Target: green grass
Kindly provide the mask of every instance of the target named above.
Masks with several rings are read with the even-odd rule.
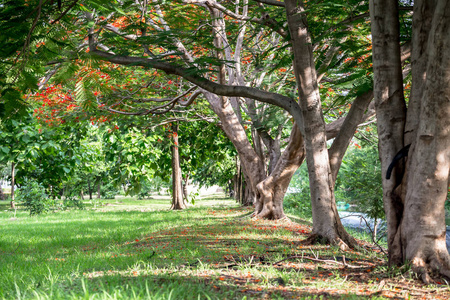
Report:
[[[174,249],[163,258],[156,250],[161,241],[153,247],[145,248],[138,245],[147,237],[174,227],[182,227],[188,223],[191,227],[206,226],[212,222],[212,217],[203,217],[202,209],[193,208],[186,211],[176,212],[165,210],[154,210],[170,207],[170,200],[166,199],[140,200],[125,199],[113,200],[102,200],[102,205],[94,209],[88,206],[87,210],[62,211],[29,218],[27,211],[18,211],[14,220],[12,212],[4,209],[10,204],[2,200],[0,219],[1,228],[0,245],[0,263],[2,271],[0,275],[0,298],[62,298],[66,297],[81,298],[106,298],[110,296],[120,298],[163,298],[180,299],[188,288],[193,298],[208,296],[214,298],[212,288],[205,284],[178,274],[165,274],[164,270],[173,269],[178,265],[186,262],[186,258],[195,253],[189,242],[183,242],[178,249]],[[214,204],[233,206],[235,201],[221,200]],[[213,204],[212,199],[203,199],[202,204],[207,206]],[[170,256],[170,263],[166,265],[162,262]]]
[[[200,199],[195,206],[183,211],[169,211],[170,202],[167,197],[156,196],[148,200],[137,200],[123,197],[91,203],[86,200],[86,210],[61,211],[32,217],[20,209],[15,216],[7,201],[0,201],[0,299],[278,299],[295,298],[308,299],[333,298],[354,299],[384,297],[379,289],[380,281],[384,280],[394,284],[396,275],[386,268],[381,255],[371,251],[356,251],[340,252],[336,247],[321,245],[308,246],[301,243],[311,231],[310,222],[295,218],[296,223],[253,220],[241,217],[251,212],[251,208],[239,208],[234,201],[218,196]],[[391,287],[386,284],[384,288],[394,296],[405,296],[408,292],[406,288]],[[339,262],[345,254],[348,263],[358,268],[346,269]],[[317,257],[325,262],[311,260]],[[338,263],[326,263],[333,260]]]

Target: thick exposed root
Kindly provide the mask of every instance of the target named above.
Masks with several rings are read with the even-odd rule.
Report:
[[[322,235],[316,234],[311,234],[308,238],[303,241],[302,244],[306,245],[323,244],[329,244],[338,246],[340,250],[345,251],[350,250],[351,247],[340,238],[339,237],[331,238]]]
[[[281,220],[287,218],[285,214],[284,213],[274,212],[274,211],[269,209],[263,208],[263,210],[261,212],[257,213],[255,211],[255,216],[254,214],[253,218],[258,219],[277,220]]]
[[[181,204],[175,205],[173,203],[170,209],[173,210],[183,210],[187,208],[187,205],[179,205]]]
[[[282,202],[277,204],[273,199],[273,197],[261,197],[261,195],[259,195],[259,201],[258,201],[255,206],[255,215],[254,217],[259,219],[278,220],[285,218],[287,216],[284,214]]]
[[[426,258],[418,256],[411,260],[412,269],[425,284],[430,284],[435,283],[430,274],[435,274],[442,275],[450,279],[450,257],[447,251],[437,251],[430,257]]]

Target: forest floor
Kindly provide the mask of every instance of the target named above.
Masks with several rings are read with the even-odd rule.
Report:
[[[137,200],[126,198],[114,200],[103,200],[95,204],[87,203],[87,210],[63,211],[32,217],[20,210],[14,215],[5,202],[0,202],[0,299],[207,299],[416,299],[450,299],[449,284],[443,279],[436,279],[436,284],[426,286],[415,278],[408,267],[388,268],[384,255],[370,248],[370,244],[361,241],[361,249],[344,252],[333,246],[303,244],[312,229],[309,223],[293,217],[290,221],[266,221],[249,219],[251,208],[238,207],[234,201],[218,196],[198,200],[195,206],[183,211],[170,211],[168,197],[155,197],[149,200]]]

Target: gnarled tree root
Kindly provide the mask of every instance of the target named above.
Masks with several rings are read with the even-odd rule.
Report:
[[[333,245],[338,246],[340,250],[345,251],[352,249],[354,249],[358,247],[358,245],[355,239],[350,236],[345,241],[341,238],[336,235],[334,237],[330,237],[323,235],[315,233],[312,233],[308,238],[303,241],[302,242],[303,245],[312,245],[316,244]]]
[[[422,255],[414,257],[411,261],[412,267],[412,271],[416,273],[421,280],[426,284],[436,283],[435,282],[430,275],[433,273],[445,276],[445,277],[450,278],[450,257],[447,251],[439,250],[428,256]]]

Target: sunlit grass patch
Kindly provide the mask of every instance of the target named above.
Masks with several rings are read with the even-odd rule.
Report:
[[[388,271],[382,255],[364,248],[343,252],[334,246],[324,245],[306,245],[302,241],[309,236],[312,228],[308,222],[273,221],[253,220],[249,216],[253,208],[238,207],[233,200],[221,198],[216,202],[211,198],[198,200],[197,204],[184,211],[169,211],[170,199],[134,200],[130,198],[103,200],[97,207],[89,206],[87,210],[63,211],[30,218],[26,213],[18,212],[15,219],[11,221],[11,211],[0,211],[0,223],[2,230],[0,240],[0,298],[43,299],[75,298],[92,299],[227,299],[246,299],[327,298],[359,299],[363,297],[404,296],[413,290],[408,290],[408,282],[416,282],[411,278],[399,289],[392,286],[405,272]],[[440,284],[438,295],[450,295]],[[154,209],[164,204],[162,209]]]

